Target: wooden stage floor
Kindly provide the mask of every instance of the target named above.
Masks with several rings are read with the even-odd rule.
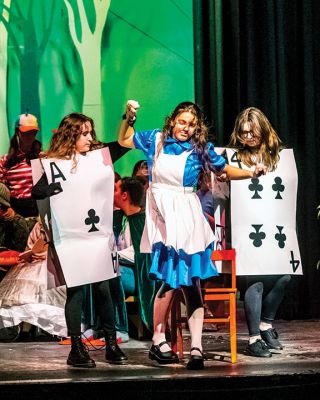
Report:
[[[188,371],[185,367],[188,358],[189,336],[187,331],[185,337],[185,358],[178,364],[162,366],[148,359],[149,341],[138,341],[132,339],[127,343],[121,345],[129,357],[128,365],[118,366],[104,363],[104,350],[96,350],[91,353],[97,364],[95,369],[80,369],[68,367],[66,363],[69,347],[58,342],[22,342],[0,343],[0,399],[41,399],[103,399],[113,393],[113,398],[122,399],[208,399],[212,394],[223,396],[223,399],[273,399],[299,399],[318,396],[320,392],[320,320],[288,321],[277,320],[275,326],[285,347],[283,351],[274,353],[270,359],[262,359],[248,356],[243,353],[247,342],[246,324],[240,322],[237,326],[238,332],[238,362],[232,366],[230,362],[228,333],[222,326],[218,332],[204,333],[203,346],[208,359],[205,363],[205,369],[201,371]]]

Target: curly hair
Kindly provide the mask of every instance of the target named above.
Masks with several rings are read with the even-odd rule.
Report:
[[[93,141],[92,141],[90,150],[96,147],[99,142],[96,140],[96,136],[94,128],[94,121],[89,117],[85,115],[80,113],[74,112],[64,117],[60,123],[58,128],[55,132],[51,139],[49,148],[46,154],[47,158],[66,159],[72,159],[74,162],[73,170],[76,165],[76,143],[78,139],[82,133],[82,128],[85,123],[90,122],[92,129],[91,134]]]
[[[42,143],[38,140],[35,139],[32,144],[29,152],[25,154],[20,154],[19,135],[18,137],[19,132],[19,128],[15,128],[15,132],[13,136],[10,141],[10,144],[8,152],[8,157],[5,166],[6,168],[10,168],[14,166],[24,159],[26,159],[26,162],[30,165],[32,159],[38,158],[41,152],[42,148]]]
[[[231,135],[228,147],[232,147],[238,149],[237,156],[238,160],[248,166],[252,166],[256,163],[252,158],[252,154],[251,149],[244,145],[243,140],[241,136],[244,124],[247,123],[250,125],[250,129],[256,134],[261,136],[261,143],[259,149],[259,153],[262,157],[263,163],[267,166],[269,171],[274,171],[279,160],[279,153],[283,146],[281,141],[277,133],[272,126],[270,122],[263,112],[259,109],[254,107],[250,107],[241,111],[238,115],[236,119],[233,131]]]
[[[185,101],[178,104],[170,115],[165,118],[165,122],[164,126],[162,130],[161,140],[157,148],[156,158],[157,158],[166,141],[168,136],[172,136],[173,124],[177,117],[184,112],[188,112],[194,115],[196,125],[194,134],[191,136],[190,141],[199,158],[202,162],[204,170],[215,170],[213,166],[210,161],[209,156],[207,145],[208,145],[208,126],[206,122],[204,114],[198,105],[194,103],[189,101]]]

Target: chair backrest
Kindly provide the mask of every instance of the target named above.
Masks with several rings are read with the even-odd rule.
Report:
[[[211,260],[214,261],[231,261],[231,288],[236,289],[236,253],[235,249],[230,249],[226,250],[213,250],[211,254]]]

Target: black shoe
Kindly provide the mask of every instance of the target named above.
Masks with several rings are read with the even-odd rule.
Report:
[[[251,344],[248,344],[246,351],[247,354],[256,357],[270,357],[273,355],[272,354],[269,350],[267,345],[266,344],[262,339],[258,339],[257,341]]]
[[[278,338],[278,334],[274,328],[269,328],[268,330],[260,331],[260,334],[262,338],[267,345],[270,349],[282,350],[283,348],[282,344],[279,342]]]
[[[186,368],[189,370],[200,370],[204,368],[204,357],[202,352],[199,348],[195,347],[193,347],[190,349],[190,353],[194,350],[198,351],[200,352],[200,356],[198,355],[191,355],[191,358],[187,364]]]
[[[92,368],[96,367],[95,361],[91,359],[87,350],[84,344],[83,344],[80,336],[72,336],[71,339],[71,350],[68,357],[67,362],[67,364],[75,367]]]
[[[106,351],[105,358],[107,362],[114,364],[120,364],[118,365],[126,364],[128,360],[128,358],[120,348],[117,344],[115,345],[109,346],[107,345],[106,347]]]
[[[158,345],[152,345],[149,351],[149,359],[154,360],[155,360],[160,364],[166,364],[179,363],[179,359],[177,355],[174,351],[170,350],[165,352],[161,352],[160,347],[164,345],[164,344],[168,344],[165,340]]]
[[[116,333],[112,334],[105,337],[106,345],[106,351],[105,356],[106,362],[108,362],[114,364],[120,364],[118,365],[126,364],[128,360],[128,358],[120,348],[117,343],[116,337]]]

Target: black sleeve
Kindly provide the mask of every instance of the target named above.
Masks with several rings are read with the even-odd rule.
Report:
[[[36,199],[37,200],[43,199],[59,193],[63,191],[60,182],[59,182],[48,184],[48,181],[45,173],[44,173],[36,184],[33,186],[32,191],[32,198]]]
[[[113,163],[117,161],[119,159],[131,149],[129,148],[122,147],[118,142],[119,141],[112,141],[114,142],[104,143],[104,146],[109,148],[110,153],[111,157]]]

